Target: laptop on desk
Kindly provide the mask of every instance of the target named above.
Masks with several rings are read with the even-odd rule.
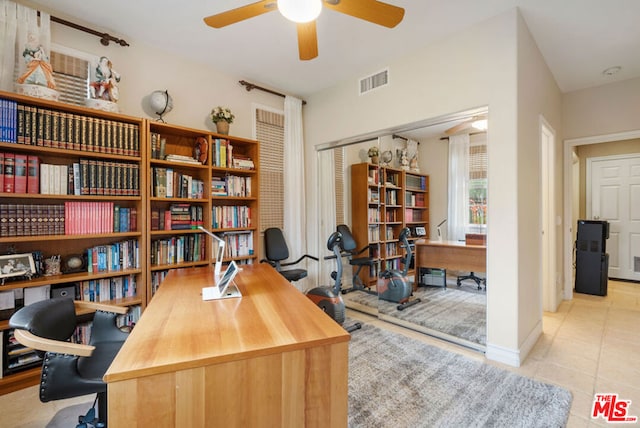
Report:
[[[204,287],[202,290],[202,296],[203,300],[213,300],[243,297],[233,281],[239,270],[239,269],[235,261],[231,261],[223,275],[219,278],[214,277],[214,286],[210,287]]]

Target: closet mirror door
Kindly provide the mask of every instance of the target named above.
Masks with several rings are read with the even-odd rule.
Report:
[[[463,278],[471,273],[466,253],[456,251],[466,247],[466,235],[486,236],[487,140],[486,129],[481,130],[471,126],[478,116],[486,117],[487,110],[470,112],[462,117],[444,118],[437,124],[400,131],[380,139],[382,151],[391,151],[399,161],[384,169],[381,185],[383,226],[382,248],[378,279],[378,315],[381,319],[479,350],[486,349],[486,298],[485,283]],[[485,258],[471,269],[477,277],[484,278],[486,269]],[[455,225],[455,232],[449,232],[448,225]]]
[[[378,174],[379,150],[378,137],[317,151],[318,157],[320,188],[320,242],[324,244],[333,231],[339,230],[343,236],[342,244],[344,249],[341,260],[330,259],[321,261],[320,282],[330,281],[335,284],[330,274],[336,271],[337,263],[342,263],[341,294],[347,308],[377,316],[378,310],[377,296],[375,290],[377,268],[379,261],[380,241],[376,233],[380,223],[376,216],[380,209]]]

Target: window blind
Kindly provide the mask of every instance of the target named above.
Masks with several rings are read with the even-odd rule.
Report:
[[[56,89],[60,94],[59,101],[71,104],[84,106],[86,98],[88,97],[89,63],[88,61],[58,52],[52,51],[50,59],[56,84]]]
[[[336,220],[336,225],[345,224],[344,215],[344,148],[339,148],[334,151],[335,175]]]
[[[284,230],[284,195],[283,188],[284,184],[283,173],[284,139],[284,115],[274,112],[256,109],[256,133],[257,139],[260,143],[260,224],[262,231],[270,227],[277,227]]]

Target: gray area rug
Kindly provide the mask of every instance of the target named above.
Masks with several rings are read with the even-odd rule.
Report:
[[[78,423],[79,416],[84,416],[93,405],[93,401],[82,403],[66,407],[58,411],[46,426],[46,428],[74,428]]]
[[[349,351],[349,428],[373,427],[377,428],[432,427],[524,427],[564,427],[568,419],[572,398],[571,393],[565,389],[544,383],[429,345],[408,337],[366,324],[352,334]]]
[[[464,284],[459,289],[454,282],[446,288],[440,287],[418,287],[412,298],[420,298],[421,302],[401,311],[397,309],[397,303],[382,301],[378,302],[377,296],[361,291],[356,291],[343,295],[346,305],[352,307],[349,303],[353,302],[368,307],[377,308],[379,313],[439,332],[475,343],[486,347],[486,291],[479,291],[473,286]],[[359,310],[356,306],[352,308]]]

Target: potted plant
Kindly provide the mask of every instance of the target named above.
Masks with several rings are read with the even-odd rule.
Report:
[[[368,149],[368,155],[371,159],[372,164],[378,164],[379,154],[379,150],[377,146],[373,146]]]
[[[220,134],[225,134],[225,135],[229,133],[229,126],[233,121],[235,117],[229,108],[218,106],[213,108],[211,112],[211,118],[212,122],[216,124],[217,132]]]

